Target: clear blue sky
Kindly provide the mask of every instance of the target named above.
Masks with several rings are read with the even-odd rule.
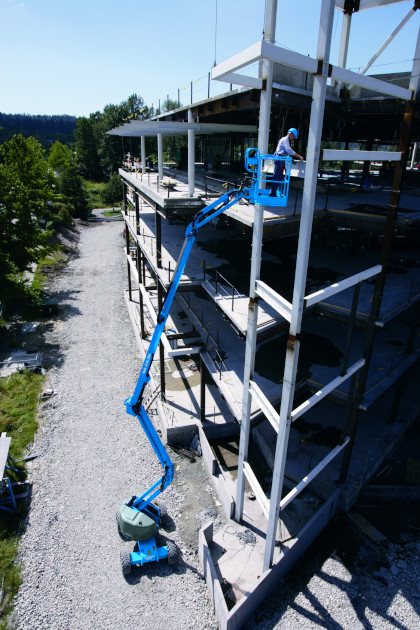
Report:
[[[187,105],[192,81],[196,101],[207,97],[207,75],[215,60],[219,63],[261,39],[264,16],[265,0],[217,0],[217,30],[216,25],[216,0],[125,0],[0,0],[0,112],[12,113],[88,115],[110,103],[119,103],[133,93],[141,95],[147,105],[156,104],[168,94],[176,100],[180,88],[182,102]],[[347,68],[361,68],[365,64],[413,6],[410,0],[386,7],[360,12],[353,17]],[[304,54],[315,56],[318,24],[321,0],[278,0],[276,42]],[[420,22],[420,11],[417,12],[379,59],[370,73],[410,70]],[[341,30],[342,12],[336,10],[334,23],[331,62],[336,63]],[[211,95],[226,90],[225,84],[212,82]]]

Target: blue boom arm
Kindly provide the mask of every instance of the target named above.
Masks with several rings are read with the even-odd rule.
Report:
[[[161,311],[157,318],[157,323],[145,357],[133,395],[125,401],[127,413],[137,417],[163,468],[163,476],[141,496],[136,498],[132,505],[140,511],[146,507],[172,482],[174,467],[142,403],[145,388],[150,379],[149,373],[152,361],[163,333],[170,309],[187,263],[199,229],[226,210],[243,197],[251,201],[250,188],[239,188],[228,192],[197,213],[186,229],[184,243],[175,269],[173,278]]]

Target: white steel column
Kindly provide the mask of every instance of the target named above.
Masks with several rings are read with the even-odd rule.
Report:
[[[413,145],[412,154],[411,159],[410,168],[413,169],[415,163],[415,159],[417,148],[417,142],[414,142]]]
[[[409,89],[414,91],[414,95],[418,94],[420,82],[420,30],[419,28],[417,41],[416,43],[416,47],[413,59],[413,64],[409,86]]]
[[[345,68],[346,67],[347,59],[348,48],[350,33],[352,13],[347,14],[343,14],[343,18],[339,52],[338,59],[338,66]],[[342,82],[337,82],[335,88],[335,92],[336,96],[339,96],[342,84]]]
[[[163,137],[161,133],[157,133],[157,139],[158,161],[158,176],[159,180],[163,180]]]
[[[268,143],[270,127],[271,104],[272,90],[273,66],[273,62],[266,59],[264,59],[261,65],[261,77],[265,83],[265,89],[261,90],[260,97],[259,125],[258,136],[258,149],[263,153],[268,153]],[[264,35],[263,40],[271,43],[275,43],[275,35],[277,8],[277,0],[267,0],[266,5],[264,25]]]
[[[413,64],[409,86],[409,89],[414,91],[415,96],[418,92],[420,83],[420,30],[419,28],[415,52],[413,59]],[[414,142],[412,154],[410,167],[413,168],[415,163],[416,154],[418,147],[418,142]]]
[[[238,463],[237,486],[235,513],[235,518],[239,523],[243,514],[244,493],[245,485],[244,463],[247,461],[249,440],[251,404],[251,395],[249,389],[249,381],[253,378],[257,333],[258,307],[258,299],[256,295],[256,281],[260,278],[260,273],[263,227],[263,208],[259,205],[254,205],[254,219],[251,264],[248,316],[245,358],[241,426]],[[265,89],[261,91],[258,139],[258,149],[263,153],[268,152],[268,144],[270,123],[273,65],[272,61],[264,60],[262,64],[262,78],[266,80]],[[275,43],[275,34],[277,7],[277,0],[267,0],[266,5],[264,28],[264,39],[271,43]]]
[[[146,173],[146,163],[145,144],[145,136],[142,135],[141,138],[141,159],[142,169],[142,173]]]
[[[334,0],[322,0],[317,55],[320,70],[314,77],[313,96],[311,112],[301,217],[295,276],[290,328],[285,361],[279,428],[277,439],[275,456],[264,562],[264,570],[269,569],[272,564],[276,537],[289,435],[300,343],[299,339],[303,310],[312,225],[319,159],[329,60],[334,10]]]
[[[190,129],[188,131],[188,193],[189,197],[194,197],[195,181],[195,134],[194,130]],[[189,108],[188,113],[188,122],[194,122],[192,111]]]

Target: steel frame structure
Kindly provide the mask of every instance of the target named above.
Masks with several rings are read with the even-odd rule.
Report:
[[[261,206],[255,205],[250,280],[248,322],[245,358],[242,411],[235,511],[235,518],[239,523],[243,517],[245,484],[247,479],[267,519],[264,565],[265,572],[272,566],[280,513],[330,461],[351,444],[354,425],[343,431],[341,442],[282,500],[282,494],[289,434],[291,423],[316,404],[346,379],[351,378],[351,393],[355,390],[357,375],[368,363],[372,344],[366,343],[362,357],[350,366],[345,365],[340,375],[295,409],[293,405],[300,345],[301,324],[304,310],[325,297],[354,286],[356,305],[360,283],[369,278],[377,276],[377,286],[381,285],[386,257],[382,256],[381,264],[305,297],[305,291],[318,169],[321,157],[331,160],[362,160],[385,159],[381,153],[373,151],[321,151],[321,137],[326,95],[327,80],[331,79],[341,84],[356,85],[412,103],[417,90],[418,81],[413,81],[418,63],[415,58],[410,86],[406,89],[332,65],[329,62],[335,0],[322,0],[316,60],[274,45],[277,0],[269,0],[266,5],[264,39],[212,69],[213,79],[237,83],[254,87],[255,80],[237,72],[256,62],[260,61],[260,77],[261,95],[258,149],[262,152],[267,152],[273,69],[273,62],[310,72],[314,75],[307,158],[293,295],[291,303],[260,280],[263,210]],[[253,380],[256,349],[258,306],[259,297],[265,300],[290,323],[285,360],[280,412],[277,412]],[[271,493],[269,499],[261,487],[248,461],[251,407],[252,398],[256,401],[277,434]],[[350,24],[348,17],[344,21],[339,63],[344,65],[347,52]],[[390,3],[378,0],[362,1],[359,8],[366,9]],[[401,150],[385,157],[400,164],[407,147],[400,146]],[[374,313],[371,318],[371,332],[374,328],[377,310],[373,308]],[[340,2],[337,6],[345,11],[347,4]],[[392,219],[387,224],[388,234],[392,229]],[[415,1],[413,14],[420,2]]]

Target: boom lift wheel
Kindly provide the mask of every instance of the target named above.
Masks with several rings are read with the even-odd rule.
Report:
[[[176,545],[176,544],[171,541],[167,541],[168,557],[168,563],[172,565],[177,564],[180,558],[180,554],[179,549]]]
[[[120,551],[120,558],[122,571],[123,575],[129,575],[131,572],[131,563],[130,552],[125,548]]]

